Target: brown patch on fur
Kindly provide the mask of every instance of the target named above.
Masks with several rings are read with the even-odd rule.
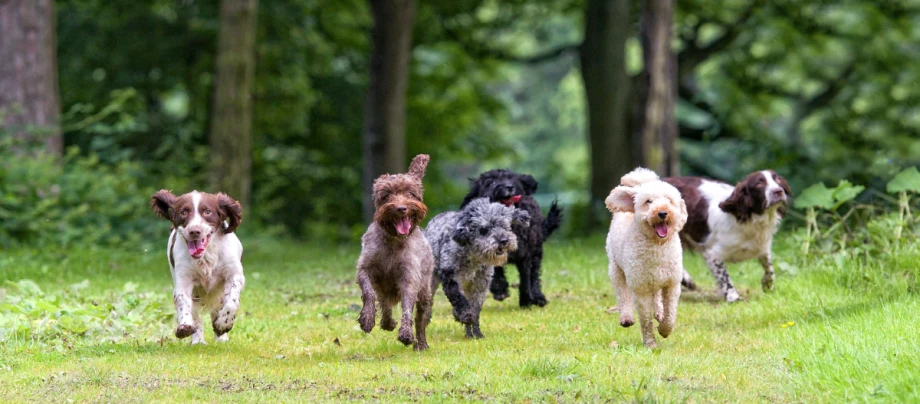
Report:
[[[670,184],[679,190],[688,210],[688,220],[680,234],[681,239],[696,243],[704,241],[711,231],[708,224],[708,215],[709,203],[700,192],[699,188],[704,178],[687,176],[689,177],[671,177],[663,179],[663,181]]]
[[[793,195],[791,188],[786,179],[778,174],[774,170],[769,170],[773,177],[773,180],[783,189],[786,194],[787,202],[778,208],[777,212],[781,217],[785,217],[787,206],[791,203],[791,199]]]
[[[242,220],[242,208],[239,202],[223,193],[214,194],[203,192],[198,192],[200,196],[198,212],[205,221],[225,233],[233,233],[238,227]],[[165,189],[159,191],[152,196],[150,205],[157,216],[168,220],[173,224],[173,228],[184,227],[194,216],[194,202],[192,194],[197,191],[190,192],[177,197],[170,191]],[[223,222],[228,221],[228,227],[224,229]]]
[[[228,222],[228,226],[225,230],[221,225],[221,227],[225,233],[233,233],[242,222],[242,208],[240,203],[222,192],[216,195],[217,199],[217,205],[221,223],[225,220]]]
[[[767,183],[762,173],[759,171],[750,174],[735,186],[734,190],[730,197],[721,203],[719,207],[724,211],[735,216],[739,223],[744,223],[751,219],[752,215],[758,215],[763,214],[766,208],[766,192]]]

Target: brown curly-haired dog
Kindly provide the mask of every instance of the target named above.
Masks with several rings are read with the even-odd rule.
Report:
[[[407,174],[384,175],[376,179],[373,185],[373,198],[376,211],[373,221],[362,238],[362,251],[357,264],[357,282],[361,288],[363,305],[358,321],[363,331],[369,333],[373,329],[376,319],[375,301],[379,301],[382,317],[380,323],[381,328],[388,331],[394,330],[397,324],[392,315],[392,308],[397,302],[401,303],[402,317],[397,339],[405,345],[413,344],[416,350],[428,349],[425,331],[431,316],[432,299],[431,284],[434,262],[432,250],[418,225],[427,213],[427,208],[422,199],[423,189],[422,181],[430,156],[422,154],[414,157]],[[415,305],[415,337],[412,333],[412,313]]]

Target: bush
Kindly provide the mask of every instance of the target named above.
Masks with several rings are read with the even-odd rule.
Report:
[[[11,151],[12,147],[3,147],[0,153],[0,246],[7,248],[18,245],[43,246],[51,245],[66,246],[76,244],[111,245],[148,240],[161,227],[154,225],[156,219],[148,210],[148,197],[155,191],[152,186],[143,185],[143,171],[138,164],[126,161],[111,165],[102,164],[96,155],[82,156],[77,148],[69,148],[61,161],[51,156]]]

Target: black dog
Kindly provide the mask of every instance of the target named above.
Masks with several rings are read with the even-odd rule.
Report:
[[[463,199],[461,209],[476,198],[486,197],[493,201],[527,211],[531,219],[529,225],[513,224],[512,229],[517,237],[518,249],[509,255],[508,262],[517,266],[520,276],[520,307],[527,307],[533,304],[542,307],[548,303],[541,289],[540,274],[543,255],[543,244],[552,232],[559,228],[562,221],[562,210],[554,201],[545,219],[537,202],[532,196],[537,191],[538,183],[532,176],[502,169],[498,169],[482,173],[478,179],[471,179],[471,190]],[[508,297],[508,286],[503,267],[496,266],[490,288],[494,298],[500,301]]]

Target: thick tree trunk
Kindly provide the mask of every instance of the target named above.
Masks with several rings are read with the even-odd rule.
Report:
[[[257,0],[221,0],[220,27],[216,72],[216,88],[210,127],[211,173],[211,181],[215,191],[223,192],[238,200],[245,206],[249,206],[251,189],[252,143],[252,91],[254,78],[255,60],[254,52],[256,32]]]
[[[678,131],[675,112],[677,87],[677,67],[676,56],[671,47],[673,15],[673,0],[645,0],[642,21],[642,39],[645,68],[648,75],[648,87],[642,131],[642,147],[644,164],[663,176],[679,175],[679,156],[676,144]]]
[[[374,179],[383,174],[404,172],[407,168],[405,140],[405,110],[415,6],[414,0],[369,0],[372,10],[374,22],[373,35],[373,47],[370,64],[369,86],[365,105],[363,139],[364,168],[363,173],[363,212],[365,221],[369,222],[373,216],[374,207],[371,198],[371,192]]]
[[[0,2],[0,131],[9,134],[28,144],[43,144],[46,152],[59,156],[63,153],[63,140],[60,130],[60,108],[55,41],[56,26],[54,0],[8,0]]]
[[[629,0],[588,0],[585,16],[585,38],[580,50],[581,70],[586,93],[588,116],[588,136],[590,145],[591,191],[592,205],[602,207],[604,200],[619,182],[620,177],[634,167],[635,161],[632,154],[631,139],[627,124],[629,85],[625,67],[626,63],[625,43],[630,31]]]

